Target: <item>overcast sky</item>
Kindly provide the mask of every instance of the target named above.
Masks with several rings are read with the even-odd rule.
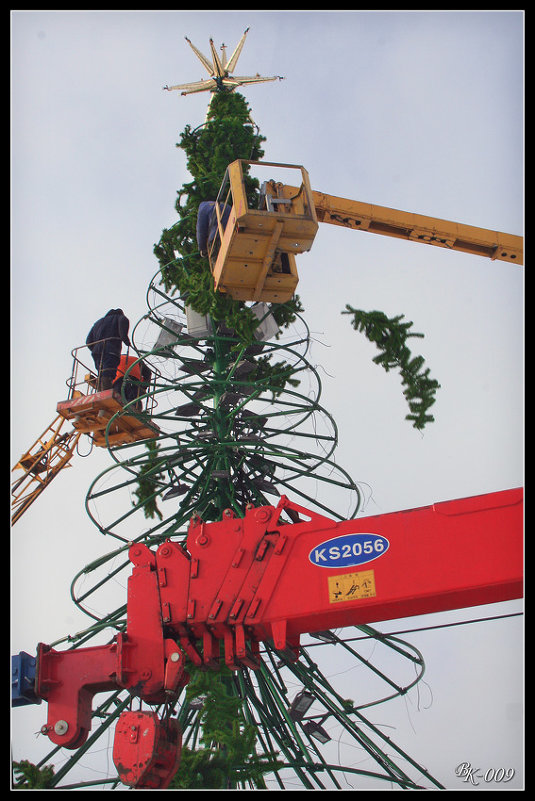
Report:
[[[11,363],[11,448],[13,464],[53,420],[57,401],[65,398],[73,348],[82,344],[93,322],[110,308],[122,306],[133,325],[147,312],[146,290],[159,265],[151,252],[162,231],[176,220],[175,193],[189,178],[184,153],[174,146],[185,126],[202,124],[209,95],[180,96],[161,87],[208,77],[184,37],[208,55],[210,36],[230,54],[246,27],[250,29],[236,74],[284,75],[284,80],[243,89],[263,136],[266,160],[305,165],[314,190],[523,236],[524,225],[524,17],[521,11],[460,12],[85,12],[12,12]],[[523,267],[324,225],[310,252],[299,259],[299,291],[314,339],[311,359],[322,373],[324,407],[335,417],[341,438],[336,461],[366,488],[365,516],[523,485],[523,430]],[[447,787],[466,788],[454,770],[463,761],[485,770],[514,768],[512,787],[523,787],[523,617],[407,634],[424,655],[429,698],[412,697],[378,708],[377,719],[396,728],[388,733]],[[91,481],[111,463],[107,453],[93,451],[86,459],[77,456],[12,530],[12,652],[35,651],[37,642],[51,642],[90,623],[73,606],[68,592],[72,577],[88,562],[116,546],[100,535],[85,513],[84,499]],[[413,341],[441,386],[434,409],[436,421],[421,434],[409,425],[399,377],[371,364],[376,351],[340,313],[346,305],[404,315],[425,338]],[[50,749],[35,733],[47,715],[43,705],[14,710],[13,757],[37,760]],[[390,631],[519,612],[521,600],[502,604],[387,623],[377,627]],[[330,664],[333,681],[366,684],[362,666]]]

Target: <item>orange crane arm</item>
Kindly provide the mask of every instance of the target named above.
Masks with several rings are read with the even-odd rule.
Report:
[[[313,190],[311,192],[318,222],[329,223],[368,232],[427,244],[523,265],[523,237],[468,225],[338,197]],[[293,197],[299,192],[299,188],[285,185],[282,192],[285,197]]]
[[[61,433],[62,428],[66,421],[63,417],[58,415],[52,423],[35,442],[28,451],[23,454],[12,470],[22,470],[23,474],[12,483],[12,523],[14,524],[64,467],[68,467],[81,432],[74,430]]]

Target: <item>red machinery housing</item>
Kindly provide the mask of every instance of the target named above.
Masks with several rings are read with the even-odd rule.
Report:
[[[186,656],[196,665],[218,668],[221,652],[230,669],[259,667],[261,642],[269,641],[290,660],[298,659],[300,635],[304,633],[503,601],[523,596],[523,490],[513,489],[394,513],[338,522],[311,512],[282,497],[277,507],[250,508],[242,519],[227,510],[220,522],[206,523],[196,516],[191,520],[185,545],[168,540],[154,551],[140,543],[132,545],[128,554],[133,567],[128,583],[127,628],[108,645],[59,652],[41,643],[38,647],[35,694],[48,702],[48,723],[42,728],[55,744],[77,749],[85,740],[91,727],[92,696],[103,690],[125,688],[151,705],[176,697],[189,678],[185,670]],[[121,780],[135,787],[163,787],[177,769],[180,749],[180,733],[147,713],[123,713],[117,726],[114,756]],[[282,511],[289,510],[293,522],[282,522]]]
[[[143,711],[122,713],[116,726],[113,753],[113,759],[122,782],[127,785],[152,789],[166,789],[179,766],[181,743],[181,732],[177,722],[169,718],[163,725],[154,712]]]

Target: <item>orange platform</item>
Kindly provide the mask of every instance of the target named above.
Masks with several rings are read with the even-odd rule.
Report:
[[[120,393],[110,389],[86,395],[78,394],[70,399],[58,402],[57,407],[58,414],[71,421],[76,430],[91,435],[97,447],[105,447],[119,445],[157,437],[159,433],[159,428],[132,414],[126,412],[117,416],[108,430],[108,425],[112,417],[123,410]]]

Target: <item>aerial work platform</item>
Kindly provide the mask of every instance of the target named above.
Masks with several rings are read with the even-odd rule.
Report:
[[[318,229],[318,225],[307,171],[301,166],[263,162],[261,167],[277,167],[299,172],[302,181],[291,197],[283,195],[283,184],[272,179],[262,185],[259,208],[251,208],[247,192],[248,166],[253,165],[259,166],[257,162],[238,160],[228,166],[215,206],[218,223],[218,233],[209,252],[209,257],[215,289],[229,294],[235,300],[253,300],[283,304],[293,296],[298,283],[295,255],[310,250]],[[226,206],[232,207],[225,227],[222,222],[220,210]]]
[[[147,407],[147,398],[142,395],[134,402],[125,404],[122,394],[118,389],[111,388],[99,390],[97,377],[88,365],[83,362],[80,351],[86,351],[83,346],[73,351],[73,368],[71,376],[67,383],[69,387],[69,398],[57,403],[57,414],[70,421],[76,431],[89,435],[97,447],[111,447],[157,437],[159,433],[159,428],[146,420],[152,410]],[[132,368],[128,368],[125,376],[129,376]]]
[[[125,403],[121,392],[113,388],[99,391],[97,375],[81,360],[78,348],[73,351],[74,360],[71,377],[67,381],[69,395],[67,399],[57,403],[57,416],[36,441],[20,458],[12,469],[23,472],[12,482],[12,523],[15,523],[58,474],[65,468],[69,466],[81,436],[86,434],[98,448],[114,447],[158,437],[160,430],[155,424],[149,421],[155,401],[140,386],[138,398]],[[74,428],[66,430],[65,421],[70,421]],[[128,376],[132,368],[128,368],[125,375]]]
[[[58,414],[72,422],[74,428],[81,433],[90,434],[96,447],[104,447],[119,445],[157,437],[159,433],[158,427],[143,420],[139,417],[127,412],[119,414],[123,409],[120,393],[110,389],[87,395],[79,395],[58,403],[57,408]],[[109,422],[115,418],[108,429]]]

